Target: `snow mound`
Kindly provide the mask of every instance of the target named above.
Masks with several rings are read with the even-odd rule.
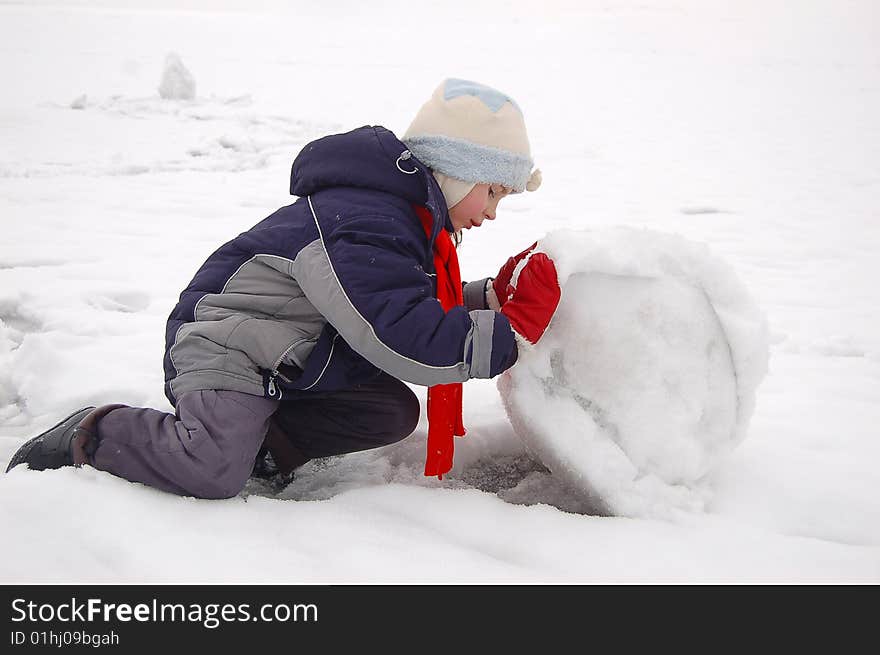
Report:
[[[191,73],[184,65],[179,55],[170,52],[166,57],[162,78],[158,90],[161,98],[171,100],[195,100],[196,86],[195,79]]]
[[[498,379],[498,388],[513,428],[528,448],[553,472],[582,492],[601,513],[631,516],[667,517],[677,510],[702,510],[710,494],[704,478],[745,436],[754,407],[756,390],[767,369],[769,341],[766,320],[734,272],[704,246],[673,235],[623,227],[596,231],[561,230],[547,235],[535,252],[546,252],[555,262],[562,291],[560,304],[548,329],[536,347],[522,346],[517,364]]]

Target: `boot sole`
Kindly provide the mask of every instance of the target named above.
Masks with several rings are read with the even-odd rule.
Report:
[[[7,473],[13,468],[23,463],[27,463],[28,456],[34,447],[38,446],[46,435],[60,427],[77,415],[88,409],[90,410],[95,408],[92,407],[88,408],[81,408],[60,421],[55,425],[37,436],[32,438],[23,444],[14,454],[5,472]]]

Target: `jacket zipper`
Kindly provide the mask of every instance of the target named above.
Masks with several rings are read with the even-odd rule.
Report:
[[[331,348],[326,361],[321,371],[313,383],[307,387],[302,390],[306,391],[309,390],[317,384],[323,376],[327,369],[332,358],[333,353],[335,349],[335,344],[340,335],[338,333],[334,335],[331,345]]]
[[[283,394],[281,388],[277,386],[275,381],[278,377],[287,382],[291,381],[283,375],[280,374],[279,368],[281,363],[287,355],[301,340],[297,340],[288,347],[277,359],[274,364],[269,377],[267,385],[267,389],[270,397],[276,399],[280,400]]]
[[[277,374],[272,374],[274,375],[270,375],[267,386],[269,397],[275,399],[280,400],[282,392],[275,384],[275,378]]]

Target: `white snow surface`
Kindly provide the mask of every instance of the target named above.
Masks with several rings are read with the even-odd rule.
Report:
[[[592,512],[633,516],[668,516],[673,508],[702,510],[710,493],[701,481],[746,435],[758,384],[766,374],[768,351],[766,320],[734,273],[704,247],[676,236],[641,229],[616,228],[597,231],[559,230],[545,237],[531,255],[544,251],[555,263],[561,289],[560,304],[538,344],[521,343],[517,364],[497,380],[512,426],[541,463],[580,490]],[[526,257],[513,273],[514,286],[528,261]]]
[[[880,310],[876,282],[880,275],[880,50],[878,4],[872,0],[726,3],[716,0],[407,2],[384,0],[365,13],[361,2],[305,3],[190,0],[0,3],[0,324],[0,465],[26,440],[83,405],[116,402],[170,409],[161,391],[165,318],[197,268],[218,246],[292,200],[287,194],[290,162],[308,140],[370,123],[400,132],[443,77],[483,80],[511,94],[524,110],[535,160],[545,175],[541,190],[504,199],[497,219],[467,233],[459,255],[466,280],[494,274],[505,259],[536,240],[586,231],[606,261],[580,283],[585,320],[593,303],[622,312],[633,310],[594,280],[611,273],[611,255],[629,256],[643,246],[666,252],[672,234],[706,249],[699,261],[730,268],[767,319],[771,357],[743,441],[722,458],[701,453],[655,464],[665,487],[679,475],[693,503],[664,501],[676,511],[624,511],[613,517],[588,504],[573,478],[549,471],[515,434],[493,379],[465,384],[465,437],[456,441],[455,469],[442,481],[422,476],[426,424],[398,445],[309,463],[281,493],[252,483],[240,497],[219,502],[176,497],[87,468],[40,472],[18,468],[0,478],[0,582],[455,582],[879,582],[880,572]],[[672,277],[661,283],[664,317],[687,305],[680,327],[699,343],[719,337],[688,286]],[[177,53],[198,85],[192,100],[162,99],[157,90],[170,52]],[[681,369],[706,373],[723,399],[723,362],[688,361],[688,344],[675,343]],[[625,250],[601,247],[621,227],[647,233]],[[721,400],[713,423],[719,444],[731,409]],[[579,365],[588,348],[565,349],[566,363]],[[682,389],[702,388],[685,375]]]

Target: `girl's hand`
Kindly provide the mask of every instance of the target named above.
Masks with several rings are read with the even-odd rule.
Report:
[[[492,282],[492,285],[499,304],[502,308],[509,299],[508,289],[514,270],[519,262],[524,258],[537,246],[537,241],[526,249],[514,256],[509,258],[500,270],[498,274]]]
[[[530,257],[519,275],[516,286],[508,284],[505,294],[507,300],[500,310],[509,320],[514,330],[532,344],[537,343],[547,327],[558,305],[561,295],[557,274],[553,261],[543,253],[537,253]]]

